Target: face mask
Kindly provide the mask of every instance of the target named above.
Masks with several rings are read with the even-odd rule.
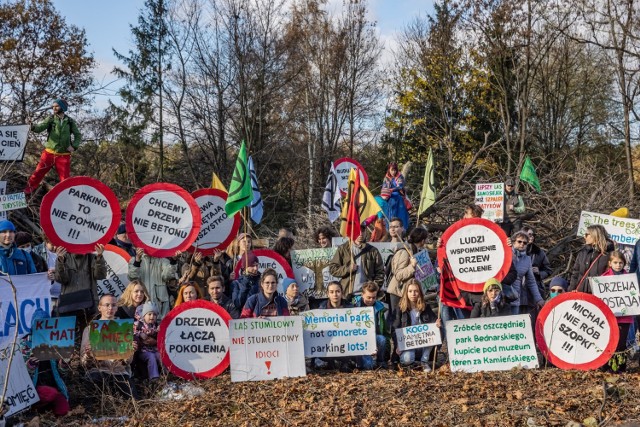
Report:
[[[31,247],[26,247],[21,249],[28,253],[29,253],[33,250],[32,249]]]
[[[559,295],[559,293],[557,292],[550,292],[550,298],[553,298]]]

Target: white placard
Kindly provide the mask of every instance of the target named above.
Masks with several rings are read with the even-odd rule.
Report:
[[[306,375],[302,326],[302,318],[297,316],[279,317],[231,320],[230,325],[231,342],[230,353],[231,382],[266,380],[289,377],[300,377]]]
[[[637,276],[634,272],[630,274],[614,275],[609,276],[591,277],[591,283],[592,293],[604,301],[613,312],[616,317],[627,316],[640,315],[640,295]]]
[[[9,372],[8,384],[6,396],[6,400],[9,406],[6,416],[10,416],[38,402],[39,398],[33,382],[28,373],[23,356],[20,351],[19,346],[16,347]],[[11,344],[0,349],[0,386],[4,385],[6,380],[5,375],[7,371],[11,349]]]
[[[233,240],[236,236],[240,225],[239,213],[229,218],[225,211],[227,193],[221,190],[213,189],[201,189],[192,194],[200,210],[202,221],[202,225],[195,241],[192,246],[205,255],[209,255],[213,254],[215,249],[225,249]]]
[[[374,311],[372,307],[353,307],[355,308],[315,310],[308,311],[301,313],[303,318],[305,357],[334,357],[376,354],[376,340]]]
[[[396,333],[398,350],[403,351],[433,346],[442,344],[440,329],[436,326],[435,322],[430,324],[420,324],[396,329]]]
[[[482,218],[497,222],[501,222],[504,218],[504,183],[483,183],[481,184],[476,184],[475,191],[475,204],[479,205],[483,210]]]
[[[329,282],[336,279],[329,274],[325,278],[325,271],[329,272],[327,267],[338,248],[332,247],[330,248],[322,248],[295,250],[291,251],[292,266],[295,278],[301,293],[309,290],[309,295],[313,294],[315,299],[317,294],[322,295],[322,298],[326,298],[326,293],[325,288]]]
[[[452,372],[504,371],[516,367],[529,368],[535,368],[539,367],[530,316],[525,314],[517,316],[510,316],[456,320],[446,322],[446,332],[450,365]]]
[[[118,298],[122,295],[128,284],[128,273],[129,261],[131,257],[124,249],[111,245],[106,245],[103,254],[107,267],[107,278],[97,281],[97,291],[99,296],[110,294]]]
[[[4,212],[12,210],[20,209],[28,207],[26,200],[25,193],[21,191],[20,193],[6,194],[0,196],[0,211]]]
[[[22,161],[23,159],[25,149],[29,130],[29,125],[14,125],[10,126],[0,126],[0,161]]]
[[[612,240],[622,245],[634,245],[640,236],[640,220],[636,219],[622,218],[604,214],[582,211],[576,236],[583,237],[588,226],[593,225],[602,225],[609,235]]]

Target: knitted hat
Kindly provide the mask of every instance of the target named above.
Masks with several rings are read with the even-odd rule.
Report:
[[[22,231],[18,232],[17,231],[15,238],[15,242],[18,247],[28,244],[32,243],[32,237],[30,233]]]
[[[154,312],[158,316],[159,312],[156,306],[153,302],[148,301],[141,305],[136,308],[136,316],[141,319],[143,319],[146,314],[150,312]]]
[[[15,232],[16,230],[14,225],[11,221],[7,220],[4,220],[0,221],[0,232],[5,231],[11,231]]]
[[[552,278],[550,283],[549,286],[550,289],[557,286],[561,287],[566,291],[568,287],[568,283],[567,280],[560,276],[556,276]]]
[[[505,182],[505,186],[514,186],[515,184],[515,180],[512,178],[507,178]]]
[[[68,105],[66,101],[60,98],[53,101],[54,103],[58,105],[63,112],[66,112],[68,109]]]
[[[258,264],[259,261],[257,256],[251,251],[250,251],[246,254],[241,256],[240,264],[240,268],[241,270],[245,270],[247,266],[252,266],[256,264]]]
[[[282,285],[283,293],[287,294],[286,293],[288,288],[291,284],[295,283],[297,284],[296,280],[291,278],[287,278],[289,277],[282,279]]]
[[[491,286],[495,285],[499,287],[500,291],[502,291],[502,284],[497,280],[498,279],[492,278],[485,282],[483,289],[483,293],[487,291]]]
[[[126,225],[124,224],[120,224],[117,230],[117,235],[124,234],[128,233],[127,232],[126,229]]]

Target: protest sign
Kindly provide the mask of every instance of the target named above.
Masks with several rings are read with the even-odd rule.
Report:
[[[202,221],[202,225],[195,241],[191,249],[197,250],[205,255],[210,255],[214,253],[216,249],[221,250],[225,249],[233,241],[237,234],[240,226],[240,215],[236,214],[229,218],[225,211],[225,206],[227,198],[227,192],[221,190],[210,188],[197,190],[192,194],[200,210]]]
[[[197,300],[181,304],[168,313],[161,322],[158,337],[158,348],[164,365],[174,374],[185,379],[202,379],[214,377],[223,372],[229,365],[229,347],[230,343],[229,322],[232,318],[221,306],[205,300]]]
[[[113,238],[119,225],[121,217],[120,207],[117,198],[111,189],[98,180],[84,176],[75,176],[60,182],[44,196],[40,209],[41,225],[46,235],[54,245],[63,247],[73,253],[88,253],[93,251],[96,244],[106,244]]]
[[[531,323],[530,315],[509,316],[446,321],[446,333],[451,372],[464,371],[462,372],[498,371],[509,370],[515,367],[529,368],[538,368],[538,361]]]
[[[360,182],[368,187],[368,176],[363,166],[357,161],[351,158],[344,157],[336,160],[333,163],[335,169],[338,187],[341,193],[344,194],[347,192],[349,174],[351,169],[355,169],[359,171],[360,175]]]
[[[481,207],[483,210],[482,218],[492,221],[501,222],[504,218],[504,183],[478,183],[475,187],[475,204]]]
[[[403,351],[410,350],[443,344],[442,343],[441,334],[439,329],[434,322],[431,324],[420,324],[396,329],[396,334],[398,350]]]
[[[295,278],[294,272],[286,259],[276,252],[269,249],[257,249],[252,251],[258,258],[259,262],[259,271],[262,272],[268,268],[274,269],[276,271],[278,278],[278,286],[277,291],[279,294],[283,294],[282,281],[285,277],[291,278]],[[236,263],[235,272],[236,277],[240,277],[240,263]]]
[[[110,294],[118,298],[122,295],[128,284],[128,266],[131,256],[123,249],[114,245],[105,245],[103,254],[107,267],[107,277],[101,280],[97,280],[97,291],[99,296]]]
[[[373,355],[376,351],[376,344],[374,311],[372,307],[359,307],[353,308],[322,310],[313,310],[300,313],[303,317],[304,351],[306,357],[334,357],[364,355]]]
[[[133,319],[115,319],[113,320],[95,320],[91,322],[89,336],[92,353],[97,360],[124,359],[130,358],[134,354],[133,343]]]
[[[413,255],[417,261],[414,277],[422,285],[423,292],[432,291],[438,286],[438,277],[434,267],[430,259],[428,251],[426,249],[420,251],[414,255]]]
[[[449,227],[442,236],[442,246],[438,251],[438,264],[443,267],[447,262],[460,289],[471,292],[482,292],[484,283],[489,279],[494,277],[500,280],[508,273],[512,260],[512,250],[507,244],[507,237],[502,229],[496,223],[480,218],[471,218],[458,221]]]
[[[619,333],[617,323],[613,313],[602,300],[593,295],[579,292],[560,294],[547,302],[540,312],[536,324],[536,332],[537,342],[541,352],[553,365],[563,369],[575,369],[582,370],[597,369],[608,361],[614,352],[618,343]]]
[[[66,317],[51,318],[35,320],[32,331],[32,356],[41,361],[70,358],[74,350],[76,316],[70,316]]]
[[[577,236],[582,237],[585,233],[588,226],[595,225],[602,225],[608,233],[611,239],[622,245],[634,245],[640,236],[640,220],[636,219],[622,218],[610,215],[584,211],[582,211],[580,217],[579,223],[577,231]]]
[[[6,194],[0,196],[0,211],[4,212],[12,210],[20,209],[28,207],[26,200],[25,193],[21,191],[20,193]]]
[[[6,193],[6,188],[7,182],[5,181],[0,181],[0,195],[5,195]],[[1,220],[5,220],[7,219],[7,215],[6,211],[0,211],[0,222]]]
[[[12,276],[12,282],[16,288],[17,296],[17,308],[14,302],[14,297],[10,286],[6,279],[0,277],[0,321],[0,346],[3,346],[6,341],[13,339],[16,323],[18,326],[18,335],[22,336],[31,332],[31,326],[33,313],[38,309],[42,309],[47,313],[51,313],[51,302],[50,285],[51,281],[47,279],[47,273],[39,273],[30,275],[20,275]]]
[[[231,346],[230,351],[231,382],[267,380],[288,377],[300,377],[306,375],[302,327],[302,318],[298,316],[277,317],[231,320],[230,325]]]
[[[190,247],[197,237],[201,226],[201,215],[197,203],[187,191],[176,185],[167,183],[148,184],[136,192],[128,206],[126,213],[126,228],[129,238],[135,246],[143,248],[149,256],[158,257],[173,257],[176,251],[185,251]]]
[[[626,274],[594,277],[590,278],[592,293],[603,301],[613,312],[616,317],[640,315],[640,295],[637,276],[634,272],[630,274]]]
[[[328,270],[328,265],[338,248],[332,247],[329,248],[321,248],[298,250],[291,250],[292,266],[295,278],[299,288],[300,293],[306,292],[305,295],[314,298],[326,298],[326,287],[329,281],[336,280],[330,274]]]
[[[29,129],[29,125],[0,126],[0,161],[21,161],[23,160]]]
[[[0,348],[0,387],[7,385],[7,389],[5,397],[8,407],[8,411],[4,416],[8,417],[29,407],[39,401],[39,397],[34,384],[28,372],[25,362],[18,346],[16,346],[10,368],[8,370],[9,359],[12,349],[12,344]],[[8,378],[4,377],[8,372]]]

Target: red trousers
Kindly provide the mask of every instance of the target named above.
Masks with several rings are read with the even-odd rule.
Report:
[[[63,155],[50,153],[45,150],[43,150],[40,160],[34,172],[29,178],[26,189],[23,191],[27,194],[30,194],[37,189],[40,184],[48,172],[49,172],[54,165],[61,181],[67,179],[70,175],[70,162],[71,154]]]
[[[66,399],[63,394],[53,387],[40,385],[36,387],[36,390],[40,399],[39,403],[37,405],[38,408],[47,409],[51,409],[56,416],[64,416],[69,412],[70,408],[69,403]]]

